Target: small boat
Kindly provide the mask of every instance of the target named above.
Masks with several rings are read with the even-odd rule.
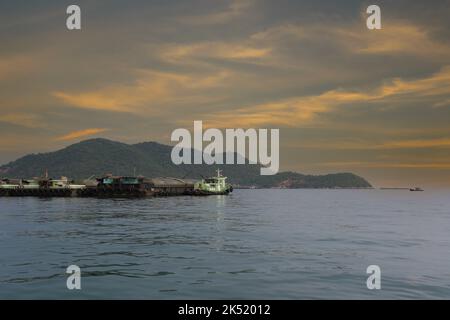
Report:
[[[228,194],[234,190],[231,184],[226,183],[227,177],[222,176],[219,169],[217,172],[217,176],[212,177],[204,179],[194,185],[194,195],[224,195]]]
[[[424,191],[424,190],[418,187],[414,187],[416,188],[411,188],[408,190],[413,191]]]

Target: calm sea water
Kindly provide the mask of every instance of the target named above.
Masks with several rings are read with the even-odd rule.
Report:
[[[0,198],[0,298],[41,298],[71,299],[112,298],[189,299],[266,299],[353,298],[360,299],[401,298],[450,298],[450,193],[429,191],[421,192],[369,190],[236,190],[231,196],[153,198],[149,199],[78,199]],[[82,289],[69,291],[66,287],[66,267],[73,264],[79,265],[82,275]],[[366,267],[373,264],[381,267],[381,290],[368,290],[366,286]]]

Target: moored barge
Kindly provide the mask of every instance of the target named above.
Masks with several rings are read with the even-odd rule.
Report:
[[[194,193],[194,181],[172,178],[147,178],[140,176],[136,177],[128,176],[115,176],[109,175],[98,179],[93,184],[92,182],[79,192],[79,196],[110,197],[137,197],[160,196],[190,195]]]
[[[87,186],[79,184],[76,184],[69,180],[65,177],[61,177],[61,179],[38,178],[32,179],[4,179],[0,181],[0,196],[27,196],[50,197],[69,197],[78,196],[81,190],[82,190]]]
[[[225,184],[225,177],[215,177],[199,181],[191,179],[182,179],[169,177],[149,178],[141,176],[119,176],[107,175],[101,178],[85,180],[83,184],[77,184],[64,177],[57,179],[48,178],[46,174],[46,178],[22,179],[0,179],[0,196],[25,196],[48,197],[98,197],[103,198],[126,197],[176,196],[183,195],[200,195],[227,194],[232,191],[231,185]]]

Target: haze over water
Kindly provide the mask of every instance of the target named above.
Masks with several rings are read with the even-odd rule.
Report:
[[[230,196],[153,198],[144,199],[18,198],[0,198],[0,298],[54,298],[58,299],[123,298],[175,299],[263,299],[354,298],[358,299],[401,298],[450,298],[450,202],[448,192],[438,191],[413,192],[398,190],[237,190]],[[73,263],[81,268],[82,289],[69,291],[66,287],[65,269]],[[368,290],[366,286],[366,267],[373,264],[381,266],[381,290]]]

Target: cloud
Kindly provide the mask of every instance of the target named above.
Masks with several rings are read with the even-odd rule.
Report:
[[[169,109],[189,105],[202,104],[216,100],[218,96],[212,97],[201,93],[207,90],[219,86],[229,77],[230,73],[223,70],[219,70],[215,73],[179,74],[172,72],[162,72],[150,70],[136,70],[137,79],[134,83],[125,85],[116,85],[106,86],[95,91],[74,93],[58,91],[52,92],[52,95],[67,104],[76,107],[88,109],[94,109],[117,112],[127,112],[151,116],[160,115]]]
[[[408,23],[393,25],[384,23],[386,30],[368,33],[362,32],[353,25],[341,27],[330,28],[319,25],[282,24],[237,40],[225,41],[204,41],[189,43],[168,43],[145,45],[146,50],[164,67],[156,69],[129,69],[126,76],[136,79],[130,83],[107,85],[90,91],[56,90],[50,94],[68,105],[80,108],[119,112],[127,112],[150,116],[163,116],[178,108],[198,109],[199,105],[210,104],[210,112],[221,122],[231,116],[238,125],[253,126],[270,123],[289,126],[311,122],[320,114],[335,110],[337,106],[350,103],[371,102],[402,94],[414,93],[429,96],[448,93],[448,72],[442,72],[442,78],[433,78],[414,81],[408,81],[398,77],[386,82],[373,90],[355,91],[336,88],[315,96],[303,96],[270,101],[264,96],[272,92],[277,94],[302,86],[321,85],[326,81],[331,85],[336,82],[370,79],[371,70],[351,69],[341,66],[329,66],[323,63],[323,57],[312,54],[296,56],[296,51],[288,50],[290,42],[305,47],[321,45],[317,40],[320,36],[331,40],[327,45],[344,47],[352,55],[366,55],[389,51],[385,49],[376,49],[379,43],[391,48],[394,44],[401,46],[390,51],[409,50],[408,39],[425,40],[431,49],[440,49],[432,47],[428,31],[422,31]],[[239,107],[237,103],[242,96],[255,101],[253,106]],[[242,68],[241,63],[258,66],[258,70]],[[394,37],[403,38],[410,32],[410,38],[403,40]],[[215,111],[225,107],[231,111]],[[240,10],[247,7],[235,4]],[[438,107],[446,102],[435,102]],[[233,117],[236,111],[240,118]],[[302,44],[306,40],[315,42]],[[272,75],[274,70],[279,74]]]
[[[398,6],[386,8],[382,30],[368,31],[364,20],[358,20],[356,10],[365,15],[365,8],[343,6],[331,13],[320,3],[288,3],[229,0],[216,1],[196,0],[181,4],[146,2],[132,8],[118,3],[109,8],[106,16],[94,8],[92,13],[101,20],[90,25],[88,33],[71,33],[69,41],[63,29],[55,31],[53,18],[20,24],[21,30],[6,38],[0,54],[0,78],[2,87],[0,120],[5,134],[15,133],[14,147],[26,153],[44,148],[51,149],[66,144],[65,139],[76,138],[79,131],[54,139],[66,131],[79,130],[72,124],[80,123],[89,128],[114,128],[114,137],[131,142],[153,139],[166,143],[173,126],[180,124],[190,129],[193,119],[202,119],[206,127],[278,127],[283,129],[282,145],[286,150],[284,159],[298,170],[304,170],[300,161],[311,162],[349,160],[369,160],[387,165],[390,161],[415,166],[422,160],[431,164],[448,156],[450,132],[445,122],[449,115],[450,82],[448,28],[439,5]],[[32,20],[32,16],[18,7],[12,16],[7,10],[2,21],[6,27],[17,20]],[[117,14],[129,22],[117,29]],[[4,138],[0,144],[10,144]],[[364,175],[371,170],[360,170]]]
[[[112,97],[104,92],[90,92],[74,94],[72,93],[57,92],[57,91],[52,93],[53,96],[62,100],[66,104],[82,108],[115,111],[127,111],[125,107],[126,99],[122,104],[119,98]]]
[[[365,26],[365,21],[360,21],[355,24],[337,25],[333,27],[327,25],[310,23],[309,25],[302,25],[289,23],[275,26],[254,34],[250,38],[255,41],[269,43],[317,41],[322,42],[326,41],[333,45],[343,48],[355,54],[374,55],[388,54],[395,55],[442,56],[444,57],[450,55],[450,43],[440,41],[432,36],[433,30],[424,26],[420,26],[408,21],[384,20],[382,30],[368,30]]]
[[[94,109],[118,112],[137,112],[140,106],[146,103],[150,104],[156,101],[164,101],[169,95],[169,88],[171,83],[180,81],[176,76],[157,74],[152,75],[147,74],[141,76],[132,84],[103,86],[104,87],[94,91],[81,92],[75,93],[58,91],[52,92],[52,95],[67,104],[76,107],[88,109]]]
[[[29,74],[32,71],[36,69],[39,65],[35,59],[28,55],[18,54],[12,56],[0,57],[0,80],[4,80],[21,75]]]
[[[250,39],[257,41],[267,41],[271,42],[276,41],[287,39],[295,40],[296,41],[310,37],[311,37],[316,33],[320,31],[325,31],[330,29],[314,26],[306,26],[289,23],[290,24],[283,24],[274,26],[263,31],[258,32],[250,36]]]
[[[6,114],[0,114],[0,122],[4,122],[12,124],[19,126],[31,128],[40,128],[45,127],[45,124],[40,116],[33,114],[27,113],[29,114],[21,113],[8,113]]]
[[[374,32],[367,30],[355,30],[339,28],[334,32],[347,40],[347,44],[354,52],[362,54],[388,54],[425,56],[448,55],[450,52],[450,47],[448,43],[436,41],[430,34],[430,30],[423,27],[408,22],[400,23],[393,21],[387,21],[381,30]]]
[[[182,63],[191,62],[194,60],[202,60],[206,58],[212,58],[228,60],[257,59],[266,57],[270,54],[271,48],[252,46],[243,42],[230,42],[209,41],[190,44],[170,44],[162,47],[159,51],[159,55],[162,60],[174,63]]]
[[[85,129],[78,131],[71,132],[65,135],[56,138],[56,140],[61,141],[66,141],[80,138],[104,132],[109,130],[110,129],[102,128],[88,128],[90,129]]]
[[[448,66],[427,78],[415,80],[410,80],[394,79],[372,90],[360,91],[347,91],[339,89],[334,89],[318,95],[313,96],[297,97],[245,107],[230,111],[223,111],[213,114],[209,121],[213,122],[212,126],[222,126],[225,124],[229,126],[257,127],[265,125],[273,125],[295,127],[300,126],[313,121],[321,114],[336,110],[337,107],[352,104],[365,104],[377,102],[382,102],[386,103],[398,96],[407,96],[408,100],[420,97],[443,96],[442,99],[447,99],[446,95],[450,94],[450,66]]]
[[[250,35],[247,44],[255,47],[270,48],[270,54],[256,62],[261,65],[282,70],[293,70],[302,75],[297,81],[306,85],[318,84],[343,85],[349,83],[355,84],[369,81],[374,78],[393,77],[396,71],[398,76],[434,70],[440,65],[447,65],[450,58],[450,43],[435,36],[431,27],[404,20],[383,20],[383,29],[374,31],[366,28],[365,21],[360,20],[356,23],[338,23],[334,25],[314,23],[304,24],[287,23],[276,25],[259,32]]]
[[[200,26],[207,25],[213,25],[224,24],[243,15],[248,9],[252,7],[255,1],[253,0],[232,0],[228,6],[224,10],[203,15],[198,15],[185,17],[180,19],[183,22],[192,25],[196,25]]]

